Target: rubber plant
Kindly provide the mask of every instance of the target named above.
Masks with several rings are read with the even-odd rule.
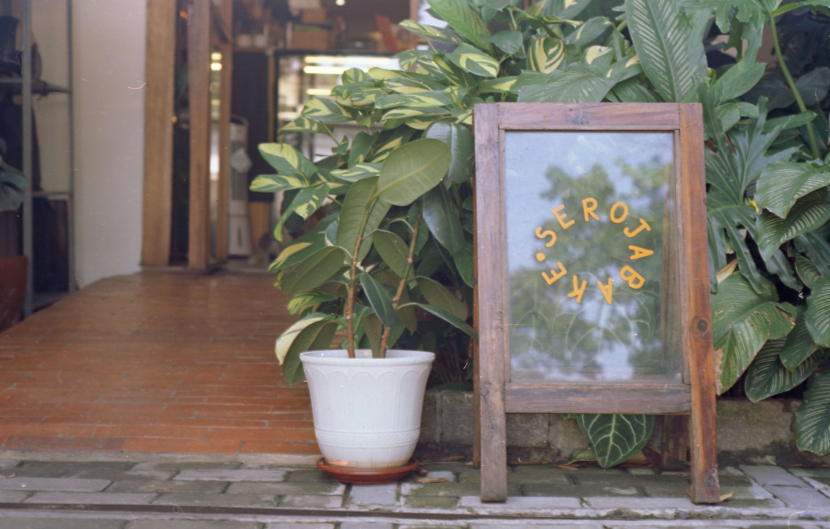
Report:
[[[294,215],[305,219],[329,200],[329,215],[311,232],[290,243],[271,266],[283,291],[290,296],[289,310],[303,317],[277,340],[276,350],[286,379],[293,384],[303,379],[298,353],[313,347],[327,347],[338,328],[346,330],[343,347],[371,347],[376,355],[396,343],[411,349],[437,350],[436,344],[467,343],[473,333],[467,322],[472,305],[472,226],[473,140],[470,128],[472,105],[485,102],[700,102],[704,110],[714,333],[719,394],[735,384],[746,371],[745,388],[751,400],[769,397],[812,379],[795,424],[799,447],[819,453],[830,453],[830,377],[816,375],[830,346],[830,220],[827,126],[827,53],[810,62],[787,56],[776,39],[777,67],[755,61],[765,27],[784,28],[787,17],[827,17],[830,13],[821,0],[781,4],[781,0],[568,0],[542,0],[522,10],[517,0],[428,0],[432,16],[447,23],[441,28],[405,21],[400,25],[426,40],[428,47],[398,53],[401,70],[347,70],[329,98],[312,98],[283,132],[324,133],[338,143],[333,155],[314,164],[288,144],[264,144],[259,149],[279,174],[259,176],[251,185],[254,191],[293,193],[274,235],[281,239],[283,222]],[[577,415],[578,420],[601,467],[614,466],[641,450],[651,436],[654,418],[643,415]],[[352,139],[335,137],[330,126],[353,121],[366,128]],[[734,63],[712,69],[707,62],[707,52],[733,49]],[[418,172],[417,186],[402,184],[412,171]]]

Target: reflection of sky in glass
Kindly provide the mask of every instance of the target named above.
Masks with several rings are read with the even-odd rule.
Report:
[[[662,356],[660,303],[662,263],[662,233],[667,176],[672,164],[673,138],[669,133],[509,132],[505,134],[505,182],[508,247],[508,272],[510,284],[511,364],[513,381],[532,378],[564,380],[627,380],[647,374],[664,378],[674,374]],[[632,289],[619,276],[626,265],[644,278],[644,286]],[[610,222],[609,211],[617,201],[626,204],[629,214],[621,223]],[[585,220],[582,199],[595,198],[597,219]],[[553,231],[558,238],[550,249],[536,234],[536,228]],[[542,275],[557,272],[560,261],[568,273],[548,286]],[[608,304],[596,281],[605,284],[612,279],[612,302]],[[551,212],[563,204],[564,223],[575,222],[566,230]],[[629,245],[635,245],[655,254],[635,259]],[[651,227],[629,238],[622,231],[627,228],[631,234],[641,225],[641,218]],[[577,286],[587,282],[579,304],[573,276],[577,276]]]

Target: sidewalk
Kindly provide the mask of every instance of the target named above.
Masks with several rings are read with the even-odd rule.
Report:
[[[694,505],[687,499],[688,473],[668,472],[656,476],[647,468],[601,470],[592,466],[569,471],[550,465],[508,467],[510,498],[505,504],[479,502],[480,472],[462,463],[433,462],[422,465],[434,483],[418,482],[422,477],[412,474],[398,485],[348,486],[337,483],[311,465],[287,465],[217,461],[199,462],[141,454],[124,454],[121,461],[72,462],[51,460],[47,452],[14,453],[22,459],[0,459],[0,529],[22,528],[105,529],[413,529],[421,527],[446,527],[472,529],[507,527],[606,529],[641,527],[687,527],[765,529],[781,528],[806,529],[830,528],[830,469],[784,468],[772,466],[722,467],[720,476],[723,493],[732,493],[732,498],[717,506]]]

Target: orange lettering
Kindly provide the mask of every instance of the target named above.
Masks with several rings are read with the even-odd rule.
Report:
[[[568,294],[568,297],[576,297],[576,302],[580,303],[586,287],[587,281],[583,279],[581,289],[578,284],[578,280],[576,275],[573,275],[574,291]]]
[[[565,207],[563,204],[552,210],[553,215],[559,222],[563,229],[567,229],[568,228],[576,222],[573,220],[566,222],[564,221],[568,216],[564,213],[558,213]]]
[[[566,275],[567,271],[561,262],[557,262],[557,266],[560,268],[560,272],[555,272],[552,268],[550,272],[554,277],[550,277],[544,272],[542,272],[542,275],[548,285],[551,285],[559,279]]]
[[[617,223],[621,223],[627,218],[628,214],[628,206],[621,202],[616,202],[612,207],[610,213],[610,218],[612,222]],[[623,213],[621,217],[616,217],[615,212],[619,207],[623,207]]]
[[[651,250],[645,249],[632,245],[628,248],[635,253],[631,256],[631,260],[634,260],[653,255],[655,253]]]
[[[552,247],[555,243],[557,239],[556,233],[549,230],[543,231],[541,227],[538,227],[535,233],[537,238],[544,239],[547,237],[551,237],[550,241],[545,244],[546,247]]]
[[[644,219],[640,219],[640,226],[635,230],[632,233],[627,226],[624,230],[624,234],[628,237],[633,237],[639,233],[644,229],[648,231],[652,231],[649,225]]]
[[[595,211],[598,206],[597,201],[593,198],[587,198],[582,201],[585,221],[588,222],[592,216],[595,220],[600,220]],[[590,202],[591,206],[588,205]]]
[[[597,284],[601,291],[607,303],[610,304],[612,303],[612,278],[609,278],[607,286],[603,285],[600,281],[597,281]]]
[[[641,288],[644,284],[644,278],[629,266],[624,266],[620,271],[620,275],[621,279],[627,283],[631,288],[636,289]]]

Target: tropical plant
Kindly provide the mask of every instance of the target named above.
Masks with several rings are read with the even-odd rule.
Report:
[[[18,209],[22,203],[27,183],[25,176],[17,170],[5,163],[0,156],[0,211],[13,211]],[[5,143],[0,139],[0,154],[5,150]]]
[[[796,420],[798,446],[819,453],[830,453],[830,377],[817,374],[830,346],[830,206],[827,196],[830,173],[827,118],[830,71],[827,53],[797,52],[808,48],[785,23],[793,17],[815,21],[826,31],[829,12],[826,0],[785,3],[780,0],[568,0],[542,0],[522,10],[518,0],[428,0],[431,14],[449,25],[443,29],[406,21],[401,25],[427,41],[429,48],[400,52],[401,70],[347,70],[330,98],[313,98],[283,131],[326,134],[338,143],[334,155],[314,164],[288,145],[264,144],[260,150],[279,174],[258,176],[251,188],[260,191],[293,191],[282,219],[294,214],[305,219],[329,200],[328,216],[311,232],[291,243],[271,266],[283,291],[292,296],[289,309],[303,318],[277,340],[277,356],[290,383],[303,379],[298,352],[327,345],[338,328],[346,328],[345,347],[371,347],[377,355],[394,343],[410,348],[439,349],[442,344],[466,344],[472,295],[472,210],[473,140],[470,125],[473,104],[487,102],[700,102],[704,113],[713,321],[719,395],[745,375],[746,394],[754,401],[784,392],[806,381],[810,386]],[[641,449],[651,435],[652,419],[639,415],[577,418],[602,466],[616,465]],[[765,27],[771,28],[778,65],[767,65],[756,60]],[[367,128],[352,140],[335,138],[330,125],[353,121]],[[735,59],[712,69],[706,55],[729,51]]]

